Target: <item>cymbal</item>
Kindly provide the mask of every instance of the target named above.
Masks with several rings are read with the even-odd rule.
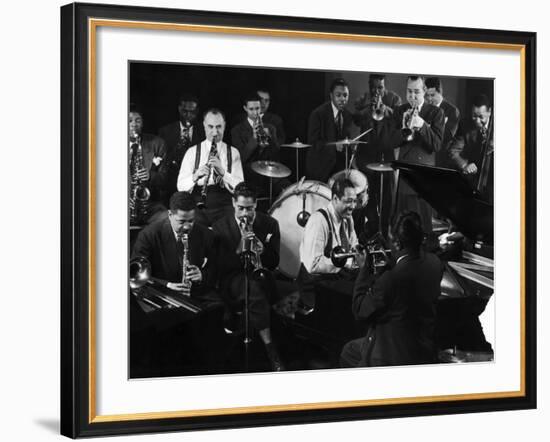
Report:
[[[259,174],[267,177],[276,178],[284,178],[290,175],[291,173],[290,169],[284,165],[280,163],[273,161],[254,161],[251,165],[252,170]]]
[[[288,147],[298,149],[306,148],[311,146],[312,145],[308,144],[301,143],[299,139],[297,138],[295,142],[292,143],[282,144],[281,143],[281,147]]]
[[[327,142],[326,145],[351,145],[364,144],[368,144],[368,143],[364,141],[360,141],[346,138],[346,139],[331,142]]]
[[[393,171],[393,169],[391,165],[391,163],[386,163],[378,162],[376,163],[368,163],[366,167],[371,170],[379,172],[384,172]]]

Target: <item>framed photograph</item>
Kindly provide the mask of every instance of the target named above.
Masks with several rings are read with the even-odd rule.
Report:
[[[61,180],[62,184],[61,339],[61,434],[72,438],[108,435],[288,424],[536,408],[536,37],[534,33],[72,3],[61,8]]]

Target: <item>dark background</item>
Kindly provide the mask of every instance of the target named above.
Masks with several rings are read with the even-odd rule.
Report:
[[[261,68],[150,63],[146,62],[131,62],[130,67],[130,101],[140,107],[144,113],[145,124],[144,131],[151,133],[157,133],[160,127],[178,119],[178,97],[181,93],[188,92],[198,96],[201,112],[213,107],[219,108],[227,115],[226,136],[230,131],[231,126],[242,113],[242,99],[248,93],[260,87],[267,88],[271,94],[270,110],[283,118],[286,132],[286,142],[293,142],[297,136],[305,142],[307,134],[307,120],[312,110],[328,99],[328,89],[331,81],[337,77],[343,77],[350,84],[350,100],[347,108],[353,111],[353,101],[368,89],[368,72],[292,70]],[[444,96],[458,107],[462,114],[469,113],[469,104],[472,97],[481,92],[493,98],[493,79],[468,79],[456,77],[441,77],[444,88]],[[386,88],[398,93],[405,102],[406,74],[386,74]]]

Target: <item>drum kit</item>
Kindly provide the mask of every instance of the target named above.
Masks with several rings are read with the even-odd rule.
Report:
[[[357,191],[359,206],[365,206],[368,201],[368,181],[366,176],[358,170],[351,167],[353,162],[358,144],[367,144],[367,142],[358,140],[372,129],[370,129],[353,139],[346,138],[342,140],[325,143],[330,146],[334,145],[340,151],[344,148],[345,154],[346,168],[332,175],[327,184],[319,181],[299,179],[299,151],[312,145],[303,143],[298,138],[292,143],[284,144],[280,146],[296,149],[296,182],[284,189],[273,203],[272,178],[285,178],[291,175],[290,169],[281,163],[274,161],[256,161],[251,164],[252,170],[261,175],[269,178],[270,186],[269,196],[270,214],[278,221],[280,229],[285,234],[281,236],[279,272],[292,279],[297,278],[300,267],[299,249],[302,238],[304,228],[311,214],[319,209],[327,206],[331,199],[331,187],[336,180],[345,177],[351,180]],[[370,170],[380,173],[380,197],[378,210],[380,216],[382,209],[383,185],[383,173],[394,171],[390,164],[382,160],[381,162],[371,163],[366,166]],[[379,232],[382,233],[381,216],[380,217]]]

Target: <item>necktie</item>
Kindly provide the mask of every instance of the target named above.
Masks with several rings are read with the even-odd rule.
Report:
[[[341,221],[340,228],[340,236],[341,246],[342,246],[344,250],[348,251],[350,247],[348,236],[347,228],[347,224],[348,220],[345,218]]]
[[[335,122],[336,124],[338,141],[339,140],[343,138],[343,120],[342,111],[338,111]]]

